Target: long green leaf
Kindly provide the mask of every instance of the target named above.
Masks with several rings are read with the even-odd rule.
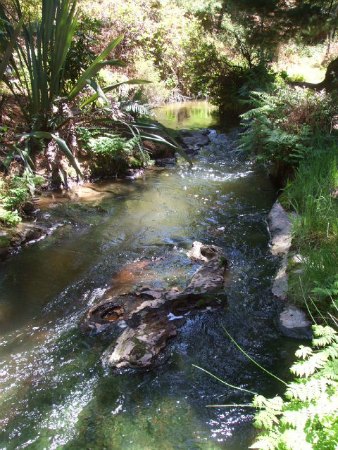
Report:
[[[41,20],[23,24],[23,39],[17,42],[17,50],[18,58],[11,62],[13,71],[20,81],[20,85],[25,87],[27,91],[29,104],[29,115],[35,119],[37,129],[48,129],[47,119],[50,114],[54,100],[60,95],[60,87],[62,87],[62,79],[65,60],[74,35],[76,25],[75,14],[77,0],[42,0],[42,11]],[[20,20],[24,18],[19,1],[14,0],[15,8]]]
[[[55,45],[53,49],[52,73],[55,77],[51,79],[51,93],[55,96],[59,95],[60,80],[66,59],[75,31],[78,22],[75,20],[76,0],[65,0],[62,4],[57,14],[55,25]]]
[[[151,83],[151,82],[147,80],[136,79],[132,79],[130,80],[113,84],[102,88],[103,93],[107,93],[121,86],[126,84],[131,85],[138,85]],[[94,102],[99,98],[102,96],[97,92],[87,99],[81,104],[81,107],[87,106],[89,104]]]
[[[97,74],[100,69],[106,65],[117,65],[122,62],[118,60],[109,60],[105,61],[105,60],[116,46],[124,39],[122,35],[112,41],[103,51],[82,74],[74,87],[70,93],[67,99],[72,100],[79,93],[88,82],[92,78]]]
[[[11,37],[4,54],[0,63],[0,81],[1,81],[12,56],[14,49],[15,46],[23,24],[23,18],[21,18],[18,23]]]
[[[76,171],[78,175],[82,176],[82,173],[75,158],[73,154],[64,140],[58,136],[52,133],[43,131],[33,131],[35,132],[28,133],[23,135],[22,138],[25,139],[33,138],[42,139],[55,140],[55,141],[58,145],[60,149],[65,155],[68,159]]]
[[[228,337],[239,350],[253,363],[263,371],[280,382],[286,386],[288,386],[288,385],[285,381],[281,379],[271,372],[262,366],[245,351],[236,341],[230,334],[223,325],[223,329],[225,333]]]
[[[91,87],[95,90],[97,96],[103,100],[106,105],[107,103],[108,105],[109,101],[100,85],[96,79],[92,79],[89,83]]]
[[[152,133],[148,131],[143,131],[142,139],[147,139],[156,142],[162,143],[169,146],[174,148],[192,167],[193,163],[191,159],[185,151],[176,140],[167,133],[164,127],[155,125],[145,125],[141,123],[135,123],[134,127],[144,130],[150,129],[155,131],[155,133],[157,129],[158,131],[166,134],[167,138],[165,138],[158,134]]]
[[[241,391],[252,394],[253,395],[258,395],[258,394],[254,392],[238,386],[233,385],[223,380],[217,376],[201,367],[194,364],[192,364],[192,366],[206,373],[210,376],[218,381],[223,384],[233,389]]]

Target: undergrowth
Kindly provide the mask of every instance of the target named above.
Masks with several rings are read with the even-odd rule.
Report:
[[[27,203],[31,199],[34,194],[36,187],[44,183],[45,179],[26,169],[22,176],[18,176],[2,178],[0,180],[0,223],[9,227],[18,225],[22,220],[22,218],[25,214],[24,208]]]
[[[282,163],[287,164],[291,167],[297,167],[300,161],[316,151],[316,141],[318,134],[322,140],[325,135],[327,141],[331,141],[332,119],[336,110],[335,98],[324,91],[318,92],[309,89],[289,87],[280,82],[273,93],[261,92],[252,93],[252,109],[241,116],[244,130],[241,137],[241,147],[245,150],[255,153],[258,159],[266,163]]]
[[[293,217],[293,251],[301,257],[299,267],[290,267],[290,284],[289,297],[293,302],[302,304],[316,320],[322,320],[321,316],[332,314],[337,306],[337,295],[324,296],[324,292],[331,289],[337,279],[338,243],[338,209],[337,200],[338,179],[337,158],[338,152],[337,133],[333,126],[335,115],[337,111],[335,100],[336,95],[303,88],[294,88],[281,84],[280,89],[276,89],[274,93],[253,93],[254,108],[242,116],[244,129],[241,138],[242,148],[255,154],[258,160],[269,166],[273,166],[283,174],[286,185],[280,200],[286,209],[295,213]]]

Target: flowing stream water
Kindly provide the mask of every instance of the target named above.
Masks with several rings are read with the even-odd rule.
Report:
[[[44,214],[64,223],[52,236],[24,248],[0,265],[0,449],[188,449],[246,449],[253,441],[252,409],[243,407],[208,408],[207,405],[249,403],[253,395],[225,386],[192,365],[198,365],[233,385],[267,395],[274,394],[282,388],[249,361],[225,336],[224,327],[255,360],[285,378],[293,342],[279,336],[273,321],[277,306],[270,292],[271,280],[278,262],[269,255],[266,218],[275,198],[275,192],[266,175],[242,157],[234,145],[236,130],[228,131],[226,144],[216,145],[198,155],[192,169],[182,160],[177,166],[149,169],[141,179],[97,183],[83,202],[65,198],[49,199]],[[192,275],[193,266],[185,254],[195,240],[224,247],[230,266],[226,290],[228,302],[222,309],[202,311],[189,315],[170,345],[166,362],[152,371],[117,374],[102,367],[100,357],[108,343],[101,339],[87,336],[79,326],[87,309],[109,289],[126,290],[140,284],[168,287],[182,285]],[[215,127],[218,123],[209,104],[200,102],[161,108],[157,113],[159,120],[173,128]],[[149,260],[157,261],[151,271],[144,267]]]

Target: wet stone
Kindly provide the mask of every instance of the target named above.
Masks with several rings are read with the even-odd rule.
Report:
[[[311,323],[306,314],[303,310],[294,305],[287,305],[280,314],[279,319],[279,327],[283,335],[291,338],[300,339],[312,339]]]
[[[270,245],[270,250],[273,255],[283,255],[287,254],[291,246],[291,222],[287,213],[284,209],[279,202],[276,202],[270,212],[268,216],[269,231],[271,236]]]
[[[188,152],[189,153],[195,153],[201,148],[209,144],[210,140],[208,134],[208,130],[196,131],[189,131],[185,130],[180,132],[180,139],[183,145]]]

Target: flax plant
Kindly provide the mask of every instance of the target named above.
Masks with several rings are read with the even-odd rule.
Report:
[[[22,141],[34,142],[36,139],[55,140],[61,150],[70,160],[75,169],[79,171],[71,152],[65,141],[58,136],[58,131],[63,124],[62,107],[76,97],[87,84],[91,82],[102,67],[107,65],[116,66],[122,66],[123,62],[116,59],[109,59],[109,55],[121,41],[123,37],[119,36],[108,44],[107,46],[85,70],[74,85],[68,94],[65,89],[64,74],[65,61],[73,39],[77,24],[76,13],[77,0],[42,0],[41,19],[25,18],[19,0],[14,0],[13,6],[19,20],[16,28],[9,23],[4,11],[0,11],[1,19],[6,21],[6,28],[9,44],[2,60],[0,75],[9,69],[12,76],[4,75],[4,80],[15,97],[27,122],[29,132],[22,136]]]

